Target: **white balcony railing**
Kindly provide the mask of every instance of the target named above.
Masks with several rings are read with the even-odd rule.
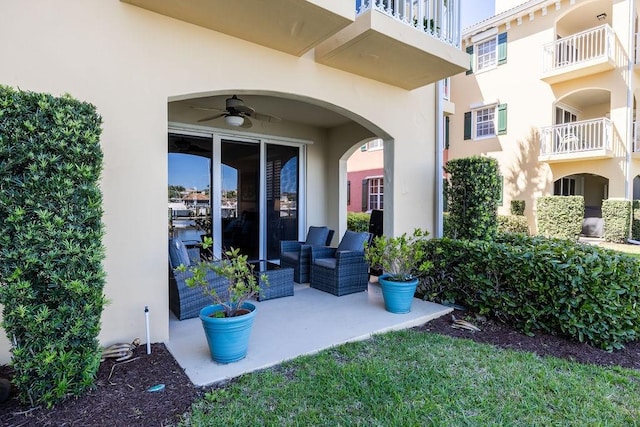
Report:
[[[635,153],[639,153],[640,151],[640,121],[634,121],[633,136],[633,152]]]
[[[599,58],[613,58],[615,42],[615,35],[608,23],[604,25],[568,36],[544,45],[543,66],[543,72],[549,72],[574,65],[587,62]]]
[[[611,150],[612,144],[612,123],[610,119],[606,118],[580,121],[562,124],[546,127],[540,129],[541,144],[540,155],[548,155],[565,154],[585,152],[597,150]]]
[[[378,10],[402,22],[456,47],[460,47],[461,36],[460,27],[460,0],[356,0],[356,16],[370,9]]]

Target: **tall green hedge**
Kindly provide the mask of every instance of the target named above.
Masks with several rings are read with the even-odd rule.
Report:
[[[605,199],[602,204],[602,217],[604,221],[604,238],[606,241],[620,243],[625,243],[629,235],[631,225],[630,221],[631,217],[631,201],[627,200],[621,200]]]
[[[541,331],[565,336],[609,350],[622,347],[626,343],[640,338],[640,261],[628,255],[563,239],[550,239],[538,236],[528,237],[521,234],[499,234],[494,241],[473,240],[433,239],[424,242],[425,258],[432,262],[433,268],[422,278],[418,290],[419,296],[432,301],[456,303],[503,321],[529,334]]]
[[[448,192],[449,225],[453,237],[464,239],[491,239],[497,232],[497,211],[498,201],[501,197],[501,181],[497,160],[487,157],[473,156],[469,157],[450,160],[444,168],[446,173],[450,174]]]
[[[539,234],[548,237],[572,240],[577,240],[582,230],[582,224],[584,216],[584,200],[583,196],[544,196],[537,199],[537,212],[538,230]]]
[[[12,363],[15,373],[13,380],[22,402],[50,406],[70,395],[78,395],[93,384],[101,356],[97,339],[100,329],[100,319],[104,303],[102,196],[98,183],[102,168],[103,155],[99,143],[101,119],[92,105],[75,100],[69,96],[56,97],[46,94],[20,91],[0,85],[0,224],[0,302],[3,306],[3,327],[12,344]]]

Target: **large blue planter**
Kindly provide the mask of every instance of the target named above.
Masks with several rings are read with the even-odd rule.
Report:
[[[257,310],[255,305],[246,301],[241,307],[250,310],[250,313],[234,317],[224,318],[209,317],[211,314],[222,309],[222,304],[205,306],[200,312],[200,316],[211,354],[213,360],[219,363],[230,363],[243,359],[247,353],[249,339],[253,323]]]
[[[410,312],[416,288],[418,283],[418,279],[401,282],[387,280],[388,274],[384,274],[378,278],[381,286],[386,310],[392,313],[402,314]]]

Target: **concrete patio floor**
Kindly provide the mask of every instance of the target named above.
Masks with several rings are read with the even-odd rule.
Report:
[[[218,364],[211,359],[205,336],[199,318],[178,321],[172,314],[170,320],[170,338],[166,346],[195,386],[206,386],[251,372],[269,367],[302,355],[312,354],[348,342],[366,339],[375,334],[414,327],[451,312],[451,308],[437,304],[414,299],[411,312],[407,314],[393,314],[385,311],[380,286],[376,283],[370,283],[367,291],[339,297],[311,288],[307,285],[296,285],[293,296],[255,303],[258,310],[251,335],[247,357],[240,361],[229,364]]]

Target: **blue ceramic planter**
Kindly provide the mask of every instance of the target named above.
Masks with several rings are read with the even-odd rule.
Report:
[[[237,361],[243,359],[247,353],[249,339],[253,323],[257,310],[255,305],[246,301],[242,307],[251,311],[250,313],[235,317],[225,318],[210,317],[211,314],[222,309],[222,305],[210,305],[203,308],[200,312],[200,318],[202,322],[205,333],[212,358],[216,362],[225,364]]]
[[[391,281],[387,279],[388,274],[384,274],[378,278],[381,286],[386,310],[392,313],[402,314],[410,312],[416,288],[418,283],[418,279],[403,282]]]

